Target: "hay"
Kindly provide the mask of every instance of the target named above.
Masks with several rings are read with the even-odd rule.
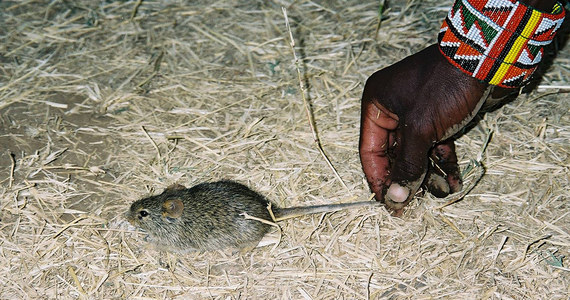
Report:
[[[570,121],[568,96],[570,52],[564,47],[545,74],[537,89],[484,116],[478,124],[457,141],[462,168],[480,157],[487,173],[463,200],[439,209],[446,201],[426,195],[414,200],[402,219],[393,218],[383,209],[362,209],[281,221],[283,235],[277,247],[260,247],[245,255],[219,252],[180,255],[149,250],[141,234],[126,225],[122,214],[133,200],[158,192],[173,183],[188,185],[227,177],[247,184],[282,206],[306,205],[369,199],[370,195],[360,167],[357,152],[360,100],[364,81],[371,73],[431,44],[452,1],[390,1],[378,23],[378,2],[352,1],[244,1],[183,1],[0,1],[0,293],[1,299],[54,298],[108,299],[114,298],[309,299],[523,299],[568,299],[570,282],[568,261],[570,245],[569,170]],[[307,95],[322,146],[349,190],[343,187],[317,149],[305,112],[281,6],[287,8]],[[492,138],[481,156],[490,129]]]

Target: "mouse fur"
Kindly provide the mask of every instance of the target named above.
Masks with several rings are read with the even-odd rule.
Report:
[[[280,208],[272,204],[271,209],[275,219],[269,213],[268,206],[271,202],[263,196],[244,185],[233,181],[223,180],[222,181],[202,183],[189,188],[179,185],[170,186],[161,194],[144,198],[133,203],[127,213],[127,220],[133,225],[148,233],[148,240],[162,250],[182,252],[205,251],[230,248],[241,249],[251,249],[255,247],[265,234],[269,232],[272,225],[253,219],[247,219],[244,214],[271,223],[285,219],[308,214],[335,211],[342,209],[362,206],[379,205],[379,202],[372,201],[327,205],[321,205],[304,207]]]

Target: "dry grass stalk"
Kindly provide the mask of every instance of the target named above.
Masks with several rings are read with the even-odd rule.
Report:
[[[289,34],[290,41],[290,45],[294,58],[296,70],[297,72],[300,90],[304,105],[308,121],[310,126],[314,141],[320,153],[339,181],[347,190],[349,190],[324,151],[319,137],[317,131],[313,113],[310,105],[305,94],[306,94],[306,90],[303,83],[303,77],[302,77],[299,65],[300,63],[295,51],[295,41],[290,27],[286,9],[282,7],[283,12],[287,29]]]

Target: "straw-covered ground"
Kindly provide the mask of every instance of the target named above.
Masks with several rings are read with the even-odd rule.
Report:
[[[570,117],[569,113],[570,50],[561,39],[557,43],[559,52],[536,89],[483,116],[479,123],[457,141],[461,165],[465,169],[471,160],[481,160],[486,174],[463,200],[440,209],[446,201],[427,195],[416,198],[401,219],[392,217],[384,208],[367,208],[281,221],[282,240],[275,231],[264,245],[242,255],[227,251],[183,254],[165,253],[150,248],[143,235],[127,225],[123,214],[134,200],[160,192],[173,182],[187,185],[224,178],[243,182],[283,207],[365,200],[371,198],[358,159],[360,96],[367,76],[431,44],[452,1],[390,1],[383,11],[379,27],[379,1],[117,1],[0,1],[0,299],[52,298],[111,299],[200,299],[568,299],[570,291],[570,187]],[[338,172],[337,178],[317,149],[305,109],[282,7],[286,7],[304,85],[323,148]],[[473,175],[466,178],[467,186],[477,178]],[[489,130],[493,133],[485,150]]]

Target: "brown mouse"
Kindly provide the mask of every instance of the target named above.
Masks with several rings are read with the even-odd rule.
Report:
[[[136,201],[131,206],[127,216],[128,221],[133,225],[144,230],[148,235],[149,241],[157,246],[161,250],[184,252],[212,250],[232,248],[244,250],[253,249],[263,237],[272,228],[272,222],[309,214],[338,211],[344,209],[367,206],[380,206],[380,202],[368,201],[340,204],[285,208],[280,208],[274,205],[263,196],[244,185],[233,181],[224,181],[202,183],[189,188],[179,185],[168,187],[163,193]],[[252,217],[257,219],[246,218],[246,214]],[[270,215],[270,210],[273,214],[274,218]]]

